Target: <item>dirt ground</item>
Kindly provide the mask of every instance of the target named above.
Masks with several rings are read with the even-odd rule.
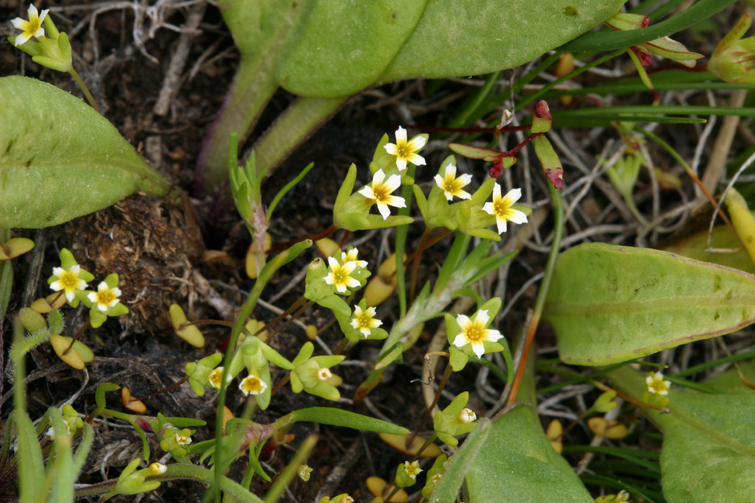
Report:
[[[198,350],[179,340],[170,328],[167,307],[176,301],[185,307],[190,319],[231,319],[254,282],[246,277],[242,263],[251,238],[235,210],[227,211],[210,198],[189,200],[182,206],[137,194],[107,209],[54,228],[18,233],[36,240],[36,249],[16,265],[16,288],[8,312],[14,312],[49,291],[46,282],[62,248],[71,249],[81,265],[98,277],[118,271],[129,316],[82,335],[97,356],[86,371],[75,371],[58,361],[47,346],[36,349],[29,364],[29,410],[33,419],[78,393],[74,406],[81,412],[94,408],[94,389],[104,381],[128,387],[134,396],[145,396],[182,379],[184,365],[217,351],[230,335],[225,327],[205,326],[206,348]],[[71,35],[75,66],[102,106],[103,113],[155,168],[191,195],[198,149],[234,75],[239,56],[215,6],[208,6],[188,54],[180,85],[163,115],[154,111],[180,34],[158,23],[182,26],[191,8],[163,10],[154,18],[145,17],[143,52],[134,41],[134,9],[113,2],[92,18],[94,1],[63,0],[38,3],[37,8],[61,8],[52,14],[60,30]],[[316,167],[279,205],[269,229],[275,244],[314,234],[331,226],[334,197],[350,163],[359,165],[362,184],[375,146],[385,132],[392,134],[399,124],[447,125],[472,86],[449,81],[431,96],[425,96],[422,83],[406,82],[371,90],[356,98],[291,157],[262,188],[266,202],[310,161]],[[372,501],[363,481],[374,474],[389,479],[405,456],[383,443],[376,434],[305,424],[292,429],[297,438],[263,461],[274,471],[281,471],[307,433],[318,433],[321,438],[309,463],[315,470],[309,483],[297,479],[282,501],[313,502],[323,486],[331,497],[346,491],[358,501]],[[354,411],[383,417],[411,429],[418,424],[425,410],[420,381],[424,351],[439,322],[429,322],[419,342],[370,396],[370,404]],[[587,240],[650,245],[671,234],[669,230],[638,238],[623,205],[612,198],[609,183],[600,179],[575,209],[568,233],[571,245]],[[95,483],[113,477],[142,450],[138,436],[129,427],[99,427],[81,483]],[[7,21],[26,12],[17,0],[0,0],[0,75],[23,75],[38,78],[80,96],[75,83],[66,75],[40,67],[3,39],[14,32]],[[148,413],[207,419],[209,427],[197,429],[196,441],[212,438],[215,392],[198,398],[186,384],[175,391],[147,400]],[[504,285],[487,291],[504,292],[504,306],[529,279],[543,270],[550,230],[547,214],[541,230],[507,270]],[[601,155],[607,140],[619,140],[616,132],[577,130],[562,132],[565,144],[581,146],[565,158],[567,186],[583,176],[575,167]],[[382,343],[361,343],[346,356],[351,365],[341,366],[343,403],[332,404],[352,411],[349,399],[365,377]],[[303,283],[291,283],[317,254],[311,251],[290,264],[269,285],[262,298],[283,310],[303,294]],[[678,206],[694,192],[688,178],[680,191],[662,191],[654,208],[652,180],[643,173],[635,196],[640,210],[649,216]],[[481,414],[490,404],[482,395],[500,392],[504,385],[493,376],[481,385],[479,371],[470,367],[448,383],[451,394],[474,389],[473,405]],[[296,408],[323,405],[325,401],[284,388],[276,394],[269,409],[254,417],[265,424]],[[190,482],[173,482],[143,497],[120,498],[124,501],[200,501],[205,488]],[[372,265],[383,261],[394,236],[391,231],[349,236],[349,242],[359,242],[359,255]],[[533,155],[519,164],[533,174],[505,173],[504,180],[529,183],[530,202],[542,201],[548,194]],[[693,157],[703,129],[662,127],[656,130],[669,139],[686,159]],[[303,327],[292,323],[272,344],[285,356],[292,359],[307,339]],[[526,288],[500,330],[507,335],[519,328],[538,291],[535,285]],[[442,243],[425,253],[419,284],[432,279],[449,243]],[[258,136],[293,98],[280,90],[272,100],[253,136]],[[556,358],[554,334],[545,325],[537,335],[542,358]],[[681,176],[681,169],[658,148],[649,147],[657,167]],[[428,166],[438,166],[445,154],[445,138],[427,147]],[[310,309],[301,321],[322,326],[331,316],[322,310]],[[395,298],[380,307],[379,316],[388,327],[395,319]],[[86,311],[81,307],[67,316],[68,327],[79,327],[86,321]],[[232,388],[227,405],[237,414],[243,409],[244,397]],[[11,410],[9,377],[6,373],[1,415],[4,419]],[[651,92],[622,98],[622,104],[651,102]],[[589,432],[575,427],[570,443],[589,443]],[[596,397],[587,391],[566,408],[578,409]],[[277,313],[259,305],[254,316],[270,322]],[[342,335],[330,330],[322,335],[323,342],[333,348]],[[557,375],[539,374],[539,388],[562,380]],[[708,54],[713,48],[700,39],[683,41]],[[704,92],[685,97],[690,104],[709,104]],[[744,132],[735,137],[735,150],[750,146]],[[691,362],[709,347],[701,342],[686,360]],[[410,232],[410,250],[422,231],[416,224]],[[468,167],[481,179],[486,170],[480,163]],[[418,181],[428,183],[434,174],[428,170],[420,172]],[[230,476],[241,478],[243,459],[234,466]],[[669,229],[680,227],[678,218],[664,222]],[[709,144],[702,149],[703,167],[710,153]],[[721,104],[728,102],[728,93],[713,97]],[[644,448],[657,448],[657,442],[646,438]],[[11,334],[6,325],[3,335],[7,349]],[[259,477],[252,488],[264,491]],[[115,398],[109,406],[121,409]]]

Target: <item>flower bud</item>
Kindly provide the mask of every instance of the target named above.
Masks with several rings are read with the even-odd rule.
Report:
[[[734,28],[723,38],[714,51],[707,68],[724,81],[735,84],[755,84],[755,37],[742,38],[751,25],[752,19],[750,13],[745,13]]]

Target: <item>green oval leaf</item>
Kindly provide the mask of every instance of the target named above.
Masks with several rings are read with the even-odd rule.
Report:
[[[667,414],[654,410],[648,410],[648,416],[664,434],[662,451],[660,461],[662,473],[663,495],[668,503],[737,503],[751,500],[755,490],[755,430],[751,427],[755,409],[752,390],[744,385],[733,369],[708,383],[729,394],[713,394],[688,390],[680,391],[672,389],[669,393],[671,414]],[[625,366],[607,374],[616,387],[636,399],[640,399],[646,388],[644,374]],[[751,377],[754,373],[752,365],[743,364],[743,368]]]
[[[602,365],[630,360],[689,342],[735,331],[755,321],[755,276],[737,270],[698,261],[661,251],[592,243],[579,246],[565,252],[559,257],[543,315],[556,329],[561,359],[571,364]]]
[[[164,196],[169,183],[146,163],[108,121],[79,99],[52,85],[29,78],[13,76],[0,78],[0,220],[0,227],[37,228],[60,224],[76,217],[100,210],[139,190],[158,196]]]
[[[397,435],[404,435],[410,433],[407,429],[382,420],[335,408],[317,407],[296,410],[290,414],[293,422],[299,422],[303,421],[351,428],[366,431],[371,431],[381,433],[387,433]]]

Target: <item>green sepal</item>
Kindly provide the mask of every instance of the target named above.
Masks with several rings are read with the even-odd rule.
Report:
[[[107,320],[107,316],[95,308],[90,309],[91,328],[98,328]]]
[[[268,361],[283,369],[288,370],[293,370],[294,367],[293,364],[281,355],[275,350],[266,344],[262,343],[261,350],[264,355]]]
[[[449,353],[450,355],[449,360],[453,371],[458,372],[464,369],[469,360],[469,355],[462,351],[457,347],[452,345],[449,349]]]

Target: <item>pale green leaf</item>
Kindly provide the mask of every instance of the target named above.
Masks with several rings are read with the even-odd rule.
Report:
[[[755,412],[755,391],[745,386],[733,370],[709,383],[728,394],[712,394],[688,390],[680,391],[672,389],[669,394],[669,414],[654,410],[648,411],[648,416],[664,433],[663,448],[660,460],[662,473],[663,495],[668,503],[738,503],[751,500],[755,490],[755,429],[751,427]],[[608,374],[615,386],[636,399],[640,399],[646,388],[644,374],[624,366]],[[748,372],[752,375],[753,369],[750,365]]]
[[[53,85],[29,78],[12,76],[0,78],[0,200],[0,227],[15,227],[36,228],[56,225],[107,207],[139,190],[158,196],[164,196],[169,183],[146,163],[108,121],[85,103]]]
[[[695,340],[708,338],[737,330],[755,321],[755,277],[744,272],[686,258],[662,251],[593,243],[576,247],[560,255],[545,307],[544,319],[552,324],[556,330],[561,358],[570,364],[601,365],[630,360]]]
[[[290,415],[294,422],[315,422],[329,425],[346,427],[365,431],[369,431],[401,435],[407,434],[408,430],[400,426],[378,419],[331,407],[313,407],[294,411]]]

